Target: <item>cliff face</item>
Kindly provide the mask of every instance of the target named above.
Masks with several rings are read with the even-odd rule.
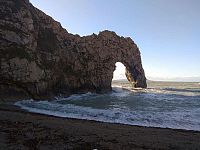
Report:
[[[126,67],[126,74],[129,81],[136,87],[146,87],[146,80],[142,64],[139,50],[135,43],[129,38],[120,37],[113,32],[107,31],[100,32],[98,35],[93,34],[89,36],[81,37],[78,35],[72,35],[62,28],[60,24],[30,4],[28,0],[0,0],[0,83],[0,98],[3,99],[6,97],[11,98],[31,97],[35,99],[49,98],[60,94],[67,95],[80,92],[104,92],[111,91],[111,83],[116,62],[122,62]]]

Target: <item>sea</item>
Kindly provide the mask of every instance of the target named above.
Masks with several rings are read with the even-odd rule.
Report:
[[[93,120],[103,122],[116,123],[132,125],[136,125],[150,127],[155,127],[190,130],[200,131],[200,83],[196,82],[168,82],[148,81],[148,89],[136,88],[132,88],[128,81],[124,80],[116,80],[112,82],[113,91],[106,94],[98,94],[92,93],[78,94],[72,95],[69,97],[56,97],[55,100],[38,101],[30,100],[24,100],[16,102],[15,105],[20,107],[30,112],[36,113],[56,116],[66,118],[72,118],[89,120]]]

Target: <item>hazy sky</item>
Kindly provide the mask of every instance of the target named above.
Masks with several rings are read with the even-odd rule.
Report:
[[[137,44],[140,49],[144,69],[147,76],[158,77],[173,77],[196,76],[200,76],[200,0],[47,0],[30,0],[35,6],[54,18],[62,24],[62,26],[68,30],[68,32],[75,33],[82,35],[86,35],[99,32],[106,29],[114,31],[119,35],[131,37]]]

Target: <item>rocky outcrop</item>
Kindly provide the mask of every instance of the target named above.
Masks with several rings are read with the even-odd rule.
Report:
[[[107,31],[100,32],[98,35],[94,34],[89,36],[80,37],[79,35],[72,35],[62,28],[60,24],[30,4],[28,0],[0,0],[0,83],[0,98],[31,97],[35,99],[49,98],[59,94],[64,95],[68,95],[73,93],[86,92],[90,91],[99,93],[111,91],[111,84],[116,62],[122,62],[126,67],[126,76],[133,86],[145,88],[147,86],[144,71],[142,67],[141,59],[139,50],[135,43],[129,38],[120,37],[113,32]]]

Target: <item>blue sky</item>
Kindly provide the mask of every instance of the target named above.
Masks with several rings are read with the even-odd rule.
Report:
[[[163,78],[200,76],[200,0],[61,0],[57,1],[53,0],[30,0],[33,4],[35,6],[61,23],[63,27],[67,29],[71,33],[82,35],[87,35],[101,31],[106,29],[114,31],[119,35],[131,37],[137,44],[140,49],[142,58],[143,66],[147,77],[159,77]]]

